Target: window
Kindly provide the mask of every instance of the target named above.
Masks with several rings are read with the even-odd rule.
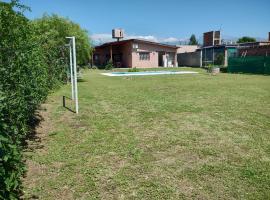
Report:
[[[95,61],[99,60],[99,54],[94,54],[94,59]]]
[[[133,44],[133,49],[138,49],[138,44],[136,43]]]
[[[122,60],[122,54],[113,54],[113,61],[116,62],[121,62]]]
[[[140,52],[139,55],[140,60],[150,60],[150,53],[148,52]]]

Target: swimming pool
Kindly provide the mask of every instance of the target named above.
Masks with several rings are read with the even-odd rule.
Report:
[[[151,75],[164,75],[181,74],[196,74],[199,72],[189,71],[143,71],[141,72],[114,72],[106,73],[102,73],[102,75],[111,76],[134,76]]]

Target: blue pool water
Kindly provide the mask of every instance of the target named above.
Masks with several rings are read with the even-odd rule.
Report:
[[[162,75],[179,74],[195,74],[199,72],[187,71],[143,71],[141,72],[117,72],[103,73],[101,74],[108,76],[130,76],[147,75]]]

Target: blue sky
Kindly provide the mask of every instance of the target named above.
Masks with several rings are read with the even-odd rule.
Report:
[[[103,41],[110,39],[111,29],[115,27],[120,27],[124,29],[128,37],[136,37],[167,42],[175,40],[183,40],[190,37],[193,32],[197,38],[201,38],[203,33],[210,30],[217,30],[221,28],[222,34],[225,38],[229,38],[238,37],[246,35],[259,38],[267,38],[270,27],[270,0],[227,0],[223,1],[215,0],[21,0],[22,3],[31,7],[32,11],[24,14],[31,19],[41,17],[43,13],[55,13],[68,18],[80,24],[84,29],[88,30],[90,35],[96,40]]]

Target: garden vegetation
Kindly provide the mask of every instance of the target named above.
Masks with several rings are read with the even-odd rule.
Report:
[[[77,56],[79,65],[84,65],[88,62],[91,51],[90,41],[87,32],[78,25],[67,19],[59,17],[55,15],[50,16],[46,15],[39,19],[32,21],[26,18],[23,13],[30,8],[20,4],[17,0],[12,0],[10,3],[0,2],[0,104],[0,199],[16,199],[20,197],[21,193],[21,179],[26,170],[22,155],[23,145],[31,130],[32,125],[35,120],[36,112],[39,106],[46,98],[50,90],[66,81],[67,73],[67,62],[69,51],[65,44],[67,43],[66,36],[75,36],[77,40]]]

